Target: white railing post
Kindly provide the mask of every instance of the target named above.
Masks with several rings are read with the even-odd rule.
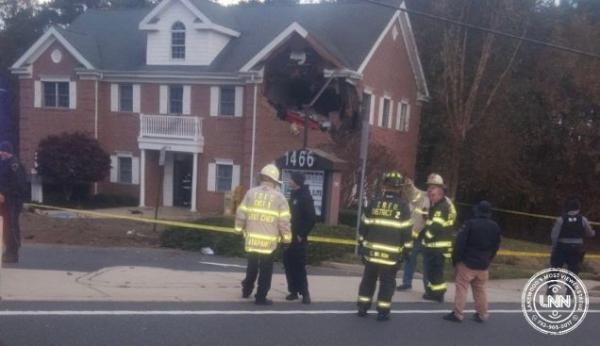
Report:
[[[184,116],[167,116],[140,114],[140,137],[150,137],[173,138],[188,139],[197,141],[201,138],[202,132],[202,119],[198,117]]]

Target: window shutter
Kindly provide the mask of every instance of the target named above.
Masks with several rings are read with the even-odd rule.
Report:
[[[138,157],[132,157],[132,184],[138,185],[139,184],[140,176],[140,161]]]
[[[214,163],[209,163],[208,170],[208,181],[207,190],[213,192],[217,191],[216,190],[216,164]]]
[[[406,104],[407,109],[405,119],[404,127],[404,131],[409,131],[410,123],[410,114],[411,108],[409,103]]]
[[[132,88],[133,92],[133,112],[138,113],[142,112],[141,111],[141,88],[140,84],[134,84]]]
[[[383,118],[384,102],[384,98],[382,97],[380,98],[379,109],[378,126],[381,127],[383,126]]]
[[[34,107],[39,109],[42,105],[42,82],[38,80],[34,81]]]
[[[218,87],[211,87],[210,90],[210,116],[218,116],[219,109],[220,93],[220,88]]]
[[[182,101],[183,103],[183,107],[182,111],[184,115],[190,115],[191,113],[191,86],[187,85],[183,87],[183,97]]]
[[[239,86],[235,88],[235,116],[238,117],[242,117],[243,113],[244,90],[244,86]]]
[[[387,127],[391,129],[393,127],[394,111],[393,113],[394,107],[394,102],[391,100],[389,100],[389,114]]]
[[[166,85],[162,85],[160,86],[159,99],[159,113],[162,114],[167,114],[168,112],[168,106],[167,108],[168,102],[168,86]]]
[[[399,102],[397,106],[396,118],[396,130],[403,130],[404,123],[404,119],[402,117],[402,102]]]
[[[118,181],[118,157],[114,155],[112,155],[111,158],[111,163],[110,178],[110,182],[113,183],[117,183]]]
[[[70,94],[69,107],[71,109],[76,109],[77,107],[77,85],[75,81],[70,81],[69,84],[69,96]]]
[[[111,112],[118,112],[119,110],[119,86],[120,85],[112,83],[114,84],[111,84]]]
[[[375,114],[375,105],[376,101],[374,96],[372,94],[371,96],[369,114],[369,123],[370,125],[374,125],[374,124],[375,118],[374,120]]]
[[[239,186],[240,182],[240,165],[233,165],[232,172],[232,190]]]

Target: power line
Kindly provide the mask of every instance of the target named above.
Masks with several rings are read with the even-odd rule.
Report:
[[[544,41],[528,38],[505,32],[489,28],[467,23],[421,11],[411,10],[397,6],[373,0],[360,0],[362,1],[376,5],[401,11],[413,15],[424,17],[430,19],[468,28],[471,29],[489,33],[534,44],[564,51],[571,53],[585,56],[600,59],[600,55],[590,52],[572,48]]]

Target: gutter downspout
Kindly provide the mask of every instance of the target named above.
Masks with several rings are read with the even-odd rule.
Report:
[[[99,123],[98,110],[98,80],[96,77],[95,82],[95,118],[94,133],[94,137],[97,141],[98,139],[98,127]],[[94,183],[94,195],[98,194],[98,182]]]
[[[249,187],[252,188],[254,184],[254,171],[255,161],[256,139],[256,133],[257,111],[257,101],[258,93],[257,84],[259,84],[255,81],[255,77],[256,76],[252,75],[251,80],[254,84],[254,95],[253,110],[252,133],[251,159],[250,168],[250,178]]]

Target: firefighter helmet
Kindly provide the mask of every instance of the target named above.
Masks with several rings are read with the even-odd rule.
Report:
[[[433,173],[431,174],[430,174],[427,180],[427,185],[437,186],[441,187],[445,187],[444,181],[440,174]]]
[[[400,172],[396,171],[389,171],[384,174],[383,178],[383,182],[384,186],[395,188],[398,188],[405,184],[405,180],[403,176]]]
[[[283,184],[282,183],[279,179],[280,175],[279,169],[273,164],[268,164],[270,165],[266,165],[261,171],[260,174],[279,184]]]

